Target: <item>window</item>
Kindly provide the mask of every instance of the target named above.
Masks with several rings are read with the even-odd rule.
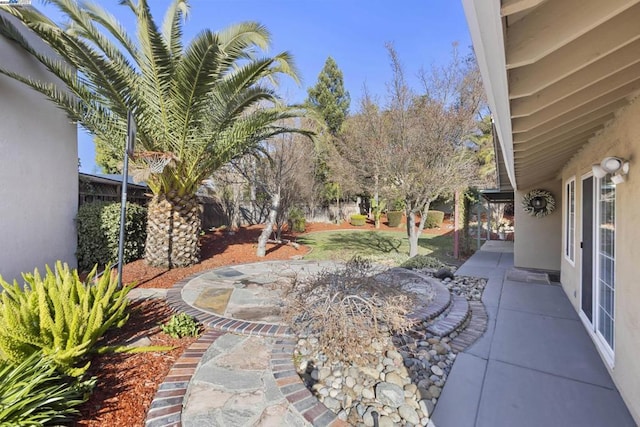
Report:
[[[565,250],[565,256],[573,265],[575,258],[575,178],[571,178],[566,184],[565,197],[565,240],[564,244]]]
[[[597,272],[596,276],[597,286],[596,303],[597,319],[596,325],[598,333],[607,345],[612,354],[614,347],[614,307],[615,285],[615,232],[616,226],[615,215],[616,189],[611,180],[611,175],[609,174],[598,180],[597,195],[597,229],[596,263]]]

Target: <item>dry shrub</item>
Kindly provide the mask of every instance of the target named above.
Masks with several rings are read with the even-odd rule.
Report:
[[[316,276],[302,281],[296,279],[285,294],[285,302],[284,317],[299,336],[317,335],[322,352],[333,360],[354,361],[369,351],[372,340],[381,341],[391,333],[402,333],[408,330],[414,322],[406,316],[411,311],[414,295],[402,289],[402,283],[392,280],[393,275],[381,274],[372,267],[370,261],[355,257],[339,270],[322,272]]]

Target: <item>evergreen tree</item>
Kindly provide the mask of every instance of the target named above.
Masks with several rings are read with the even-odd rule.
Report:
[[[335,136],[340,132],[343,123],[348,113],[350,102],[350,96],[344,87],[343,75],[341,71],[333,58],[328,57],[322,70],[319,75],[317,84],[308,89],[308,104],[317,110],[326,123],[328,129],[331,134]]]

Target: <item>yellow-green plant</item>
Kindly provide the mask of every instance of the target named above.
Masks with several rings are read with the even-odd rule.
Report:
[[[98,339],[112,326],[121,327],[128,319],[127,307],[128,303],[126,296],[131,287],[117,288],[117,278],[106,273],[95,282],[96,266],[84,282],[80,279],[76,270],[69,269],[68,265],[57,262],[53,272],[47,265],[45,277],[41,277],[37,269],[32,273],[22,274],[25,282],[21,287],[16,280],[12,285],[6,282],[0,277],[0,285],[4,290],[0,297],[0,358],[16,364],[38,351],[51,358],[54,364],[65,374],[76,377],[81,376],[90,365],[85,359],[87,354],[92,351]]]

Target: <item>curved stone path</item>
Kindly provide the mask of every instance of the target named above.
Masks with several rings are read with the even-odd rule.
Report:
[[[146,427],[183,426],[347,426],[311,394],[295,371],[292,358],[295,342],[289,329],[279,318],[279,290],[284,281],[336,267],[332,262],[281,261],[248,264],[216,269],[194,275],[177,283],[167,292],[166,300],[174,310],[190,314],[205,325],[206,331],[176,362],[158,390],[147,415]],[[429,279],[435,292],[432,304],[415,308],[414,317],[428,319],[443,315],[451,300],[446,288],[433,279]],[[468,335],[459,334],[459,346],[475,341],[483,332],[486,326],[486,316],[474,316],[479,307],[474,307],[467,325]],[[405,270],[392,269],[400,276],[428,280]]]

